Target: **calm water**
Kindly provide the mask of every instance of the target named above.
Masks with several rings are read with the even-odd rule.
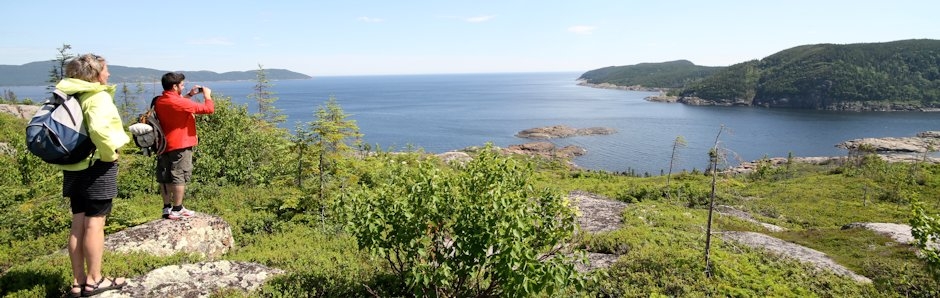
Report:
[[[288,117],[285,127],[292,128],[297,121],[310,121],[316,108],[333,95],[365,134],[364,141],[388,149],[403,149],[410,145],[437,153],[491,142],[501,147],[529,141],[514,137],[518,131],[539,126],[564,125],[580,128],[600,126],[614,128],[619,132],[612,135],[579,137],[552,140],[557,146],[578,145],[589,151],[574,161],[582,167],[612,171],[634,170],[639,173],[648,172],[655,175],[668,168],[672,142],[679,135],[689,144],[679,151],[677,168],[702,169],[707,166],[707,154],[722,124],[726,127],[719,141],[732,160],[754,160],[765,156],[823,156],[844,155],[845,151],[834,147],[839,141],[867,137],[912,136],[921,131],[940,130],[940,114],[913,112],[870,113],[813,111],[738,107],[701,107],[649,102],[642,99],[652,93],[587,88],[575,85],[579,73],[525,73],[521,74],[484,74],[324,77],[306,80],[272,82],[278,106]],[[215,93],[230,96],[236,102],[251,105],[247,98],[255,82],[207,82]],[[44,87],[0,87],[13,90],[19,97],[43,98]],[[148,90],[145,97],[149,100],[153,91]]]

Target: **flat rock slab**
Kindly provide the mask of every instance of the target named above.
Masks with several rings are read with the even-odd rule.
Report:
[[[271,268],[259,264],[244,262],[219,261],[190,264],[168,266],[156,269],[143,276],[128,280],[126,286],[119,290],[108,291],[94,297],[114,298],[137,297],[209,297],[223,290],[236,290],[247,293],[257,289],[269,279],[284,272],[283,270]]]
[[[578,223],[583,231],[594,233],[613,231],[619,229],[622,225],[622,214],[623,210],[627,205],[626,203],[610,199],[600,195],[582,191],[573,191],[569,193],[569,198],[579,209]]]
[[[913,245],[916,242],[911,231],[912,229],[910,225],[891,223],[865,223],[859,222],[857,223],[851,223],[843,226],[842,229],[862,228],[867,229],[886,236],[901,244]],[[934,250],[940,251],[940,243],[934,242],[927,245]]]
[[[720,205],[716,207],[717,213],[724,216],[729,216],[734,217],[753,223],[760,225],[769,231],[773,232],[777,232],[786,231],[786,228],[771,224],[761,222],[755,219],[748,213],[737,209],[730,206]]]
[[[869,278],[857,274],[845,267],[835,262],[825,254],[816,250],[759,233],[730,231],[719,234],[722,238],[734,241],[752,247],[761,248],[777,255],[798,260],[802,262],[811,264],[817,268],[830,271],[836,274],[848,277],[860,283],[869,283],[873,282]]]

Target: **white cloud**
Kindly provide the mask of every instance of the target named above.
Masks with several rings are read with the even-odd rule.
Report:
[[[376,23],[383,22],[384,20],[380,18],[375,18],[363,16],[362,17],[358,17],[357,20],[364,22],[371,23]]]
[[[570,32],[577,34],[585,35],[592,34],[595,29],[597,29],[597,28],[593,26],[581,25],[576,25],[578,26],[573,26],[568,28],[567,31]]]
[[[188,44],[193,45],[205,45],[226,46],[230,46],[236,44],[226,38],[220,37],[210,37],[212,38],[196,39],[192,39],[188,41]]]
[[[463,19],[468,22],[475,23],[486,22],[496,17],[494,16],[478,16],[474,17],[471,17]]]

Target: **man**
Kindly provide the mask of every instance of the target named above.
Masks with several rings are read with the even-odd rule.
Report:
[[[156,100],[154,107],[166,138],[167,146],[165,152],[159,156],[156,169],[156,177],[164,203],[163,210],[163,218],[176,220],[193,216],[194,212],[185,208],[183,204],[186,183],[191,181],[193,166],[193,147],[198,144],[196,129],[195,114],[214,114],[214,104],[211,98],[211,89],[196,85],[183,96],[185,76],[181,73],[171,72],[164,75],[161,80],[164,91]],[[200,103],[190,99],[198,93],[203,93],[204,102]]]

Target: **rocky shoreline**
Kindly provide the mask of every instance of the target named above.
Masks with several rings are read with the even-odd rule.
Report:
[[[917,134],[915,137],[902,137],[866,138],[849,140],[836,145],[836,147],[849,150],[859,150],[860,148],[867,147],[877,152],[892,153],[923,153],[940,150],[940,131],[926,131]]]
[[[616,90],[633,91],[660,92],[661,94],[657,96],[650,96],[643,98],[649,102],[672,103],[679,103],[697,106],[750,106],[770,108],[801,108],[788,105],[786,100],[775,101],[772,103],[756,103],[751,99],[744,99],[740,98],[715,100],[692,97],[666,96],[665,94],[670,88],[645,87],[640,85],[627,86],[623,86],[607,83],[596,84],[590,83],[584,80],[578,80],[577,85],[595,88]],[[940,106],[923,106],[919,104],[898,102],[884,102],[870,101],[862,102],[853,101],[849,102],[842,102],[832,103],[825,106],[815,108],[815,110],[840,111],[865,112],[940,112]]]
[[[888,162],[924,162],[940,164],[940,157],[930,156],[930,153],[940,151],[940,131],[925,131],[918,134],[914,137],[893,137],[853,139],[837,144],[836,147],[853,151],[866,146],[874,150],[880,158]],[[789,160],[784,157],[774,157],[765,159],[741,163],[724,171],[731,174],[742,174],[751,173],[763,164],[775,167],[785,165]],[[848,160],[848,156],[835,156],[831,157],[795,157],[790,161],[801,163],[819,165],[844,163]]]
[[[592,87],[590,88],[608,89],[630,91],[658,92],[665,92],[669,90],[668,88],[664,88],[646,87],[640,85],[626,86],[621,86],[608,83],[595,84],[587,82],[586,80],[578,80],[577,85],[581,86]]]

